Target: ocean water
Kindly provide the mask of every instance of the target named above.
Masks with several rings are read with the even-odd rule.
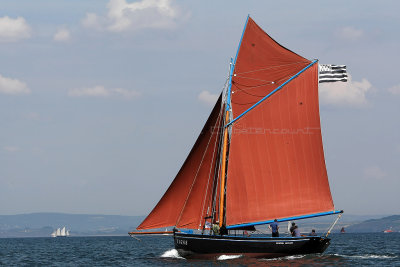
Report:
[[[270,259],[253,259],[224,255],[214,260],[190,260],[180,257],[173,248],[173,238],[169,236],[140,237],[140,241],[130,237],[80,237],[58,238],[8,238],[0,239],[0,266],[339,266],[400,266],[400,233],[393,233],[347,234],[331,234],[332,241],[330,246],[323,254],[313,255],[301,255]]]

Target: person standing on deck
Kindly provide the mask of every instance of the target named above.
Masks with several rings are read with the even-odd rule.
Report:
[[[300,231],[297,225],[296,225],[293,231],[293,236],[296,237],[300,237],[301,236]]]
[[[274,221],[274,222],[269,225],[270,230],[271,228],[272,233],[272,237],[279,237],[279,226],[276,218]]]
[[[292,227],[291,225],[290,230],[291,236],[294,236],[294,230],[296,225],[293,221],[292,223]]]

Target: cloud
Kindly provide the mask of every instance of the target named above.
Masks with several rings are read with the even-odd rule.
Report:
[[[28,25],[23,17],[18,17],[15,19],[13,19],[7,16],[0,18],[0,42],[13,42],[28,38],[31,36],[31,29],[29,25]]]
[[[394,95],[399,95],[400,97],[400,84],[395,86],[394,86],[388,89],[389,92]]]
[[[83,88],[78,88],[69,90],[68,94],[69,96],[78,97],[86,96],[99,97],[104,97],[109,96],[110,93],[109,92],[105,87],[101,86],[93,86],[95,87]]]
[[[152,28],[163,29],[175,27],[177,19],[185,16],[179,16],[180,12],[178,8],[172,5],[170,0],[145,0],[129,3],[125,0],[110,0],[107,5],[108,12],[106,16],[102,16],[92,13],[87,13],[85,18],[82,21],[83,26],[99,30],[106,30],[112,32],[118,32],[133,31],[148,28]]]
[[[350,26],[348,26],[340,29],[336,32],[336,36],[341,39],[343,39],[349,41],[356,41],[360,39],[364,36],[364,32],[363,31]]]
[[[68,91],[68,95],[72,97],[104,97],[117,96],[121,96],[124,98],[134,98],[140,96],[140,93],[134,90],[130,90],[119,88],[108,89],[103,86],[98,85],[93,87],[80,88],[72,89]]]
[[[210,93],[211,92],[206,91],[202,91],[198,96],[198,100],[206,104],[211,106],[215,104],[218,98],[218,95]]]
[[[101,30],[102,26],[102,23],[100,17],[93,13],[86,13],[86,17],[82,20],[82,25],[87,28],[92,28],[97,30]]]
[[[71,35],[69,30],[64,28],[62,28],[58,30],[57,31],[54,35],[53,38],[54,41],[63,42],[69,41],[71,39]]]
[[[381,180],[388,175],[378,166],[371,166],[364,169],[364,176],[367,178],[379,180]]]
[[[111,92],[114,94],[122,96],[126,98],[134,98],[140,96],[140,93],[134,90],[130,90],[119,88],[114,88],[116,89],[111,89]]]
[[[319,92],[321,104],[337,106],[347,105],[348,106],[359,107],[367,105],[368,103],[366,96],[366,93],[370,91],[372,87],[369,81],[363,78],[361,82],[353,81],[350,74],[347,82],[320,83],[319,88]]]
[[[4,150],[11,153],[17,152],[21,149],[15,146],[6,146],[2,148],[4,149]]]
[[[8,78],[1,75],[0,76],[0,93],[13,95],[22,94],[28,94],[32,91],[27,87],[26,83],[20,81],[16,79]]]

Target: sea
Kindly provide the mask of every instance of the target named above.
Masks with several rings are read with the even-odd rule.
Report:
[[[346,233],[344,234],[331,234],[332,239],[330,247],[323,254],[307,255],[300,255],[269,259],[258,259],[223,255],[214,260],[191,260],[180,257],[174,248],[172,236],[148,236],[137,239],[128,236],[108,237],[79,237],[57,238],[0,238],[0,266],[400,266],[400,233],[372,233],[360,234]]]

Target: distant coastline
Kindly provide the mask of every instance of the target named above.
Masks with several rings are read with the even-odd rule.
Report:
[[[0,238],[13,237],[50,237],[52,232],[61,225],[66,226],[70,231],[70,236],[122,236],[133,230],[144,218],[144,216],[128,216],[114,215],[92,214],[77,214],[55,213],[33,213],[29,214],[7,215],[0,215]]]
[[[127,236],[128,232],[134,230],[144,218],[144,216],[102,215],[104,214],[77,214],[55,213],[29,213],[31,214],[8,215],[0,215],[0,238],[29,237],[50,237],[52,232],[60,225],[65,225],[70,231],[71,236]],[[346,233],[358,233],[381,232],[389,228],[396,232],[400,232],[400,215],[382,216],[384,215],[354,215],[344,214],[342,218],[332,232],[339,233],[341,228],[345,228]],[[311,220],[301,220],[297,222],[300,227],[302,232],[307,232],[314,228],[321,233],[325,231],[333,221],[333,217],[322,217]]]

